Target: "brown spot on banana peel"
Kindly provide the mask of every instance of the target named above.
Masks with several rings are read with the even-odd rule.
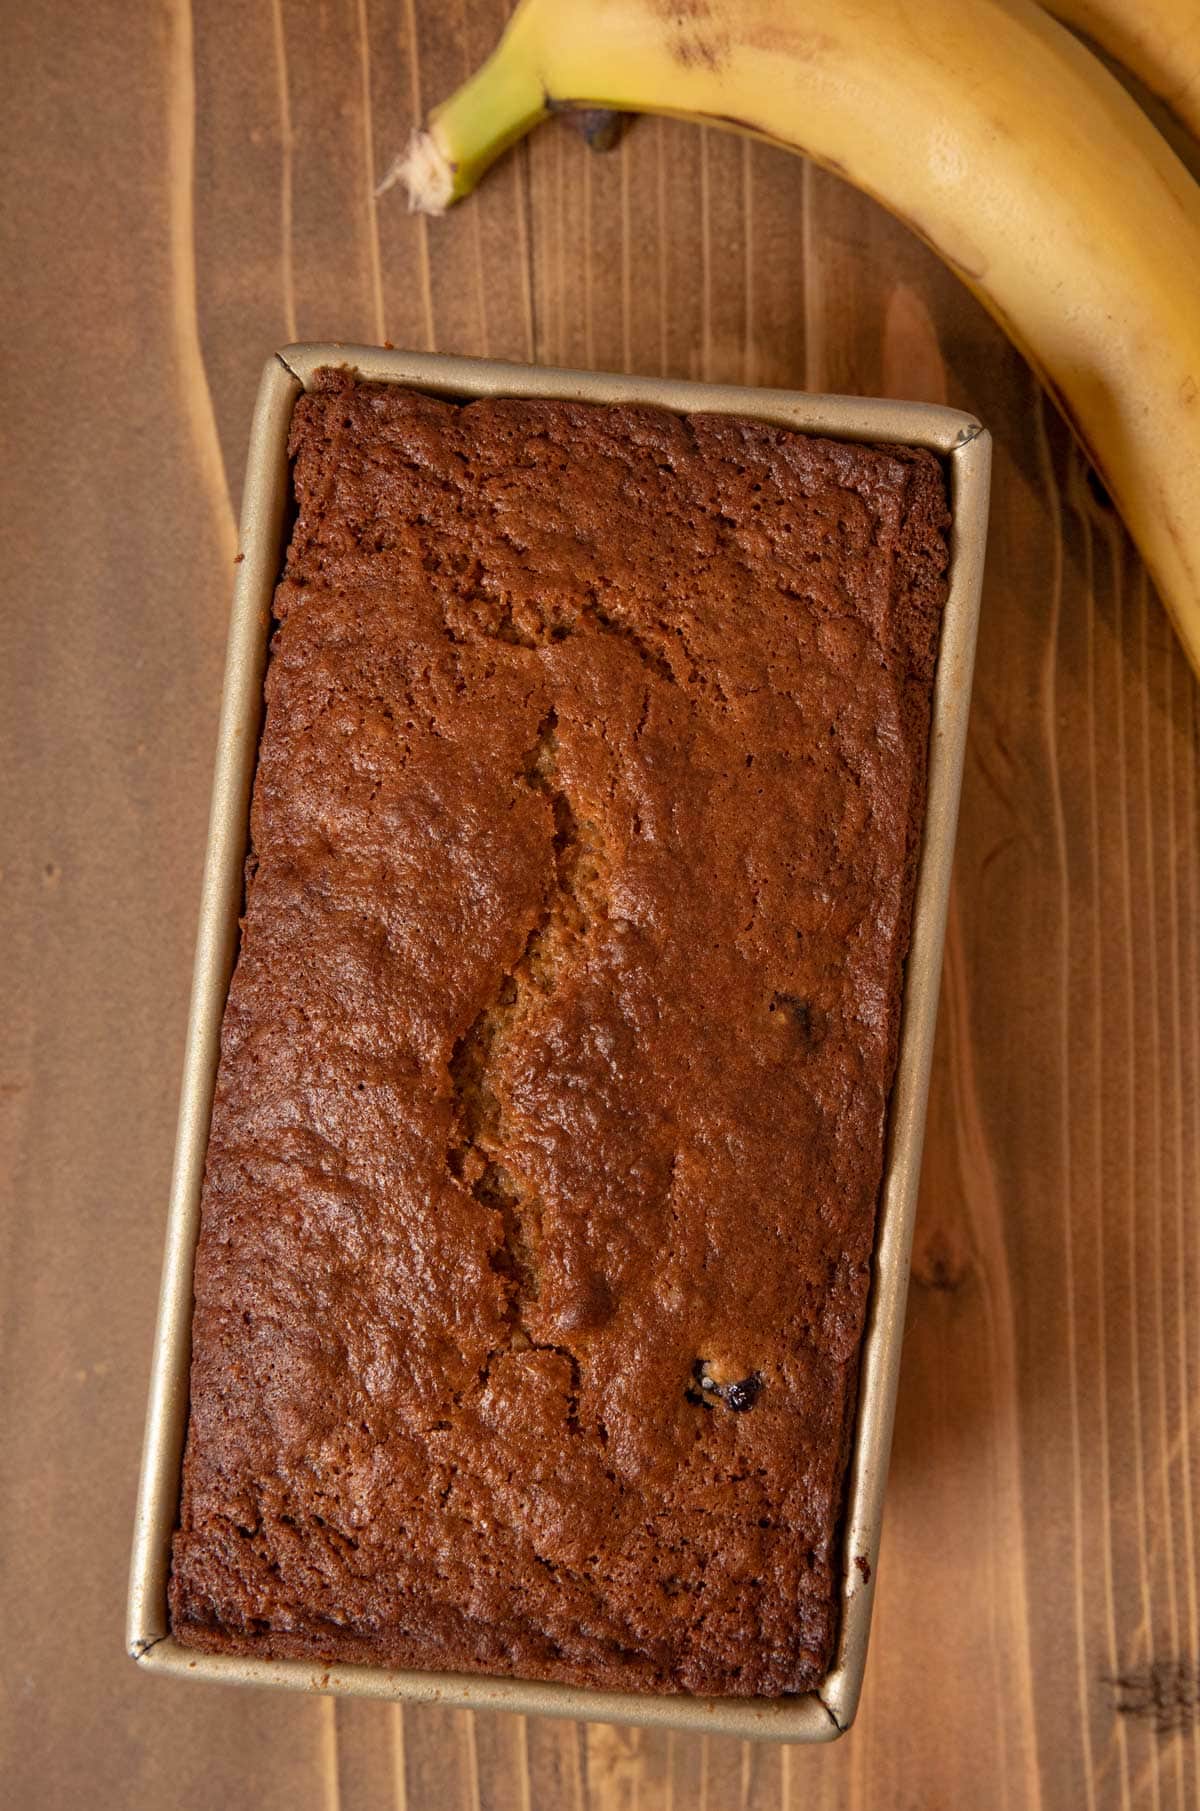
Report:
[[[791,57],[814,57],[837,46],[837,40],[825,33],[812,31],[799,38],[794,24],[776,25],[768,21],[759,23],[738,18],[738,40],[741,45],[771,53],[783,53]],[[706,34],[702,28],[710,22],[715,27],[718,10],[710,0],[650,0],[651,9],[657,17],[676,28],[681,38],[690,27],[692,42],[706,36],[714,47],[719,47],[723,62],[729,48],[729,33],[710,29]]]
[[[705,19],[711,17],[713,10],[712,0],[652,0],[652,10],[660,17],[682,25],[685,21]]]
[[[669,45],[670,53],[683,68],[705,68],[713,72],[719,71],[729,59],[730,41],[728,33],[705,35],[697,32],[692,34],[680,33],[671,39]]]
[[[714,8],[711,0],[651,0],[651,10],[667,24],[675,28],[668,41],[669,52],[683,68],[706,68],[712,71],[719,70],[728,60],[731,44],[730,32],[717,28],[713,20]]]

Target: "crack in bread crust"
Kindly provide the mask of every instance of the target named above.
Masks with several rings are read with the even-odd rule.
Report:
[[[561,962],[586,938],[604,906],[605,857],[594,824],[580,821],[559,778],[558,714],[552,707],[540,724],[521,777],[524,786],[548,801],[553,825],[554,882],[542,914],[514,967],[502,975],[492,1000],[482,1008],[455,1047],[448,1067],[455,1100],[455,1136],[446,1154],[449,1171],[487,1209],[499,1216],[502,1236],[491,1254],[492,1267],[505,1279],[508,1288],[509,1350],[552,1350],[570,1359],[576,1394],[579,1386],[579,1358],[564,1345],[536,1341],[526,1323],[527,1310],[538,1303],[540,1294],[538,1257],[544,1208],[537,1192],[512,1164],[503,1103],[496,1090],[497,1061],[512,1030],[537,999],[553,995]]]

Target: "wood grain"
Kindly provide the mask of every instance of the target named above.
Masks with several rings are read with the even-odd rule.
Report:
[[[0,1233],[5,1799],[15,1804],[445,1811],[766,1811],[1175,1808],[1200,1806],[1200,1311],[1200,817],[1197,691],[1126,536],[1026,367],[962,289],[905,230],[836,180],[768,148],[668,121],[642,121],[603,159],[559,123],[541,130],[445,221],[424,222],[372,190],[416,115],[477,63],[503,23],[503,0],[158,0],[146,6],[10,8],[3,240],[6,623],[0,1150],[7,1207]],[[238,496],[253,392],[264,353],[292,337],[363,339],[588,366],[942,399],[977,411],[997,437],[993,529],[887,1526],[864,1708],[851,1738],[828,1751],[787,1751],[607,1728],[191,1688],[141,1677],[121,1656],[122,1598],[159,1257]]]

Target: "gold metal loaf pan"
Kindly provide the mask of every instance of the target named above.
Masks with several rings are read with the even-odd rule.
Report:
[[[865,1662],[902,1335],[946,912],[969,704],[987,519],[991,440],[974,419],[950,408],[578,372],[332,344],[287,347],[266,364],[253,423],[221,716],[128,1605],[127,1646],[148,1671],[212,1680],[511,1711],[799,1742],[835,1739],[855,1716]],[[840,1634],[834,1662],[819,1691],[781,1701],[613,1693],[507,1679],[203,1655],[178,1645],[170,1634],[166,1588],[187,1415],[193,1256],[223,1009],[235,957],[273,591],[283,560],[289,476],[286,448],[293,401],[322,365],[353,365],[363,377],[465,399],[500,394],[656,405],[673,411],[739,413],[828,437],[919,445],[941,455],[949,472],[953,515],[949,596],[943,623],[933,709],[927,809],[903,999],[899,1068],[891,1102],[889,1136],[844,1526]]]

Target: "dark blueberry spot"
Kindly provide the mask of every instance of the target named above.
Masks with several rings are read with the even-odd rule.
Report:
[[[827,1022],[824,1013],[809,1000],[800,996],[776,992],[770,1003],[769,1011],[785,1013],[806,1049],[815,1049],[823,1040],[826,1034]]]
[[[709,1375],[708,1360],[698,1359],[693,1365],[692,1382],[685,1391],[686,1399],[712,1409],[719,1400],[735,1412],[743,1412],[752,1407],[763,1387],[761,1374],[755,1373],[742,1380],[724,1384],[719,1383]]]
[[[725,1386],[722,1392],[724,1399],[730,1408],[736,1412],[742,1412],[751,1408],[756,1400],[762,1388],[762,1377],[756,1373],[743,1380]]]

